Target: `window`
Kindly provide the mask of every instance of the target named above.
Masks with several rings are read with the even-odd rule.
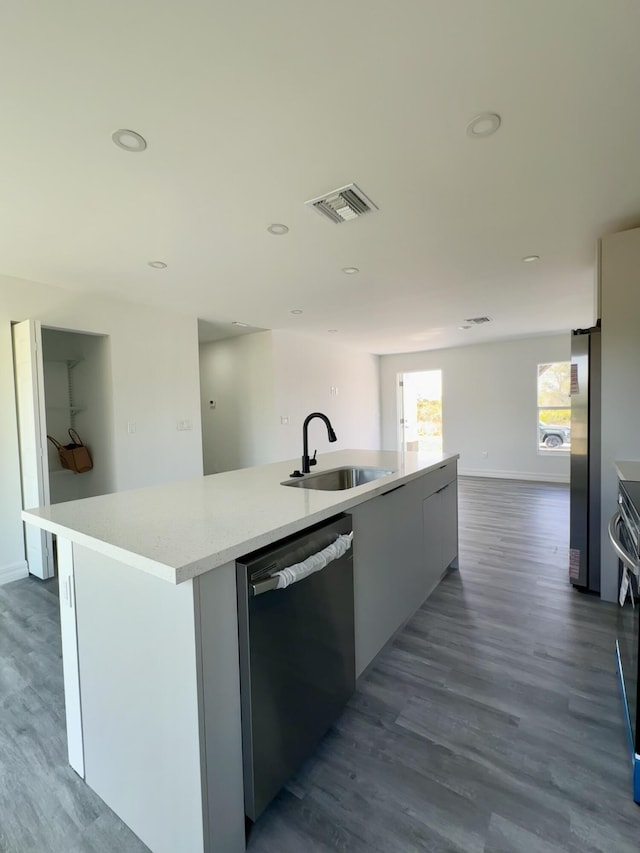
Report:
[[[538,365],[537,388],[538,442],[538,450],[555,452],[570,450],[571,443],[570,362],[556,362]]]

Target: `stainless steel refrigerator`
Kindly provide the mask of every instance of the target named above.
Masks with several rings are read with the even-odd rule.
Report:
[[[570,472],[570,533],[569,576],[572,584],[582,591],[600,593],[600,534],[601,454],[600,450],[601,434],[600,402],[601,374],[601,338],[599,325],[593,328],[573,331],[571,339],[571,445]]]

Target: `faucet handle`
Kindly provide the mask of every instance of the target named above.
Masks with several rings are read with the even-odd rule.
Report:
[[[312,466],[317,464],[317,460],[316,457],[317,453],[317,449],[316,449],[313,456],[309,461],[309,465]]]

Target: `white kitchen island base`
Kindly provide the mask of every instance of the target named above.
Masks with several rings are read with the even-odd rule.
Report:
[[[235,852],[245,850],[235,577],[235,566],[232,562],[198,578],[174,586],[143,572],[132,573],[129,566],[75,544],[73,551],[85,781],[155,853],[199,853],[210,850]]]
[[[250,480],[251,470],[213,476],[192,482],[198,505],[185,502],[190,484],[180,483],[27,511],[23,517],[59,535],[62,633],[70,764],[154,853],[241,853],[245,842],[235,559],[347,510],[353,517],[356,672],[359,676],[394,634],[409,619],[457,557],[456,456],[440,456],[422,462],[413,454],[344,451],[326,456],[318,467],[333,468],[345,457],[360,463],[394,470],[394,474],[356,488],[330,493],[280,486],[292,462],[254,469],[259,487],[252,515],[238,505],[234,514],[225,499],[225,484]],[[155,502],[156,513],[133,525],[129,512]],[[183,532],[188,559],[181,563],[175,537]],[[171,539],[171,557],[162,562],[163,537]],[[201,541],[195,541],[194,516],[202,521]],[[266,530],[277,511],[283,523]],[[217,530],[224,547],[211,548]],[[135,535],[136,544],[127,546],[126,537]],[[229,531],[230,519],[235,519],[236,531]],[[170,517],[175,528],[164,532]]]

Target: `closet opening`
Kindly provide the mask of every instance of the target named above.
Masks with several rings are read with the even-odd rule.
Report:
[[[42,350],[46,433],[62,445],[71,443],[75,433],[88,448],[93,466],[88,472],[76,473],[62,466],[56,446],[47,439],[47,453],[49,481],[49,500],[51,504],[104,494],[114,490],[114,469],[112,431],[113,420],[110,369],[109,337],[100,335],[93,335],[42,327]]]

